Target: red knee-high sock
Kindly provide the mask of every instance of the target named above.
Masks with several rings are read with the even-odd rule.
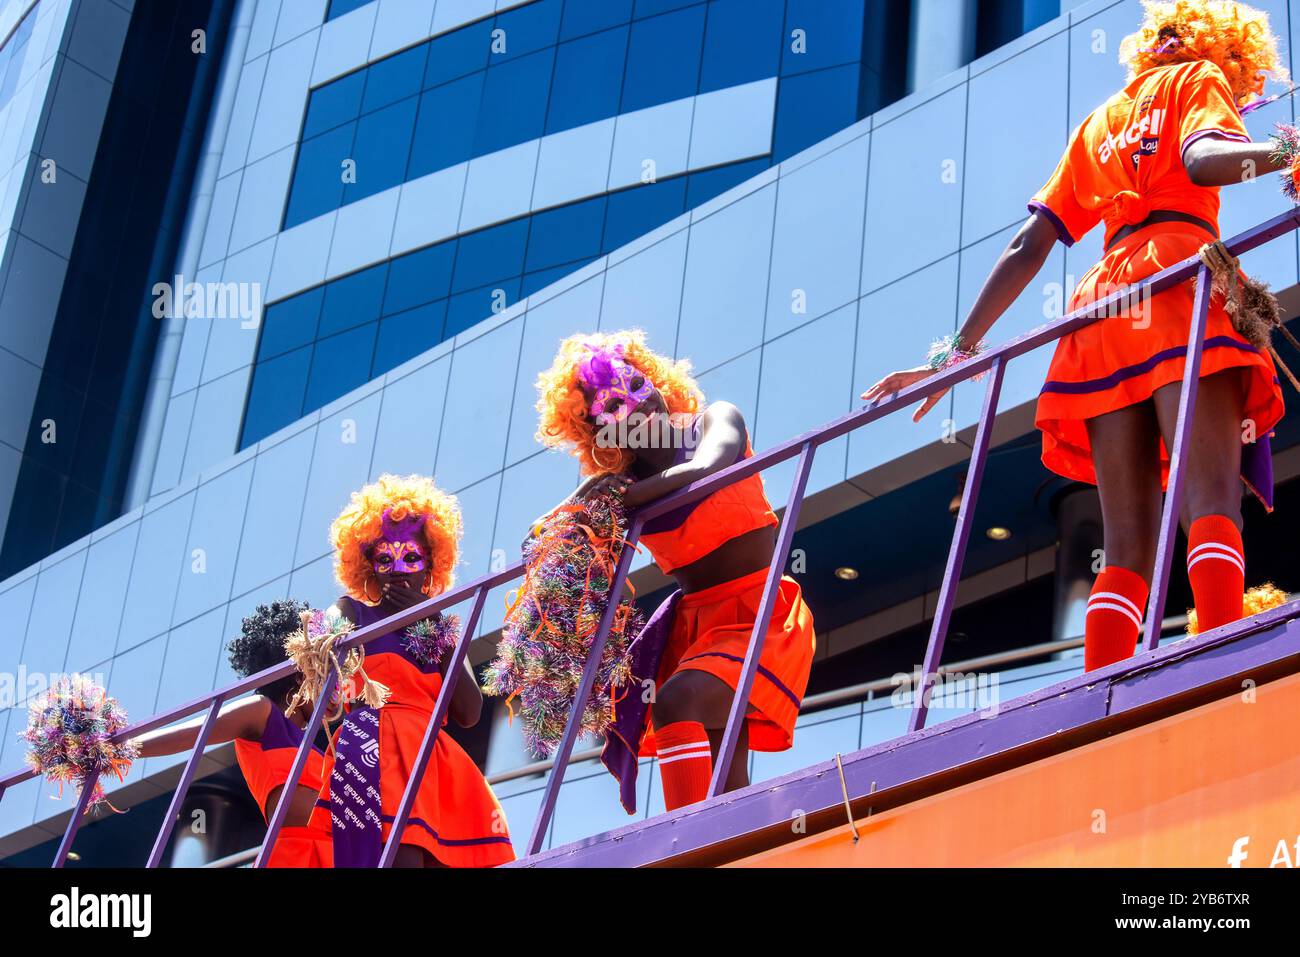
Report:
[[[703,800],[707,797],[713,769],[709,740],[703,724],[693,721],[679,721],[654,730],[666,807],[669,811]]]
[[[1127,658],[1134,653],[1149,592],[1149,585],[1143,577],[1128,569],[1117,566],[1106,566],[1098,576],[1089,597],[1085,621],[1085,671],[1091,671]]]
[[[1198,632],[1202,633],[1239,619],[1243,616],[1244,572],[1244,553],[1241,533],[1231,519],[1222,515],[1208,515],[1195,520],[1189,529],[1187,567],[1194,598],[1198,621]]]

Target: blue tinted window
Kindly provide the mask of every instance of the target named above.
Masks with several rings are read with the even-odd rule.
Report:
[[[393,105],[361,117],[358,123],[352,158],[356,161],[356,182],[345,185],[343,203],[351,203],[404,182],[408,162],[418,103],[417,98],[412,97]]]
[[[479,70],[486,66],[490,50],[492,23],[490,18],[433,39],[428,44],[429,49],[424,84],[425,88],[432,87]]]
[[[701,2],[701,0],[636,0],[634,15],[639,18],[652,16],[659,13],[684,7]]]
[[[379,376],[437,345],[443,339],[442,328],[447,316],[447,299],[440,299],[436,302],[380,319],[380,339],[374,347],[374,364],[370,372],[370,379]]]
[[[548,133],[572,128],[617,115],[629,31],[626,26],[561,44],[558,48],[546,127]]]
[[[550,48],[541,52],[493,65],[487,69],[473,155],[482,155],[540,137],[543,131],[555,50]]]
[[[384,315],[396,313],[446,296],[450,289],[451,276],[457,243],[453,240],[392,260],[383,306]]]
[[[862,32],[863,4],[848,2],[828,2],[824,0],[788,0],[785,28],[782,43],[782,76],[857,61],[862,57],[863,36]],[[797,29],[803,30],[804,52],[796,53],[792,50],[793,40],[790,34]]]
[[[371,377],[375,378],[433,347],[444,339],[444,325],[448,301],[444,299],[439,301],[389,316],[380,321]]]
[[[377,62],[365,71],[367,75],[361,112],[370,112],[418,93],[422,89],[428,45],[424,44]]]
[[[286,226],[297,224],[338,208],[343,197],[342,162],[351,156],[353,139],[357,123],[352,122],[304,142],[301,146],[286,216]]]
[[[857,118],[859,65],[854,64],[782,79],[778,98],[773,162],[778,162],[812,145],[855,122]]]
[[[653,184],[640,186],[610,194],[602,251],[608,252],[624,245],[632,240],[669,221],[684,212],[686,177],[678,177]]]
[[[528,241],[528,253],[524,269],[529,273],[582,259],[596,256],[600,252],[606,200],[601,197],[533,215]]]
[[[245,447],[254,443],[297,420],[302,414],[307,377],[311,360],[312,347],[308,346],[258,365],[252,380],[241,444]]]
[[[489,55],[492,64],[533,52],[555,44],[558,35],[562,6],[561,0],[538,0],[497,16],[493,32],[502,31],[496,35],[496,48]],[[505,50],[496,53],[503,45]]]
[[[763,171],[769,167],[769,160],[765,157],[757,160],[730,164],[703,172],[690,174],[687,192],[687,208],[693,209]]]
[[[590,257],[558,267],[529,274],[523,278],[521,290],[521,297],[526,297],[548,286],[569,274],[574,272],[593,261],[597,257]]]
[[[284,353],[313,341],[316,336],[319,315],[324,294],[324,287],[319,287],[270,306],[264,312],[258,355],[258,361]]]
[[[697,92],[705,13],[705,6],[697,6],[682,11],[633,23],[622,100],[622,111],[627,112],[693,95]]]
[[[481,72],[427,91],[420,97],[418,115],[406,179],[414,179],[431,172],[454,165],[469,158],[473,145],[484,74]]]
[[[305,399],[304,408],[309,410],[318,408],[369,381],[378,321],[316,342]]]
[[[529,223],[526,217],[465,236],[460,239],[454,274],[453,293],[495,282],[501,278],[521,275]]]
[[[516,277],[500,281],[487,286],[454,296],[449,300],[444,338],[451,338],[492,315],[516,303],[519,299],[520,280]]]
[[[627,22],[631,18],[632,0],[566,0],[560,38],[564,40]]]
[[[326,130],[357,118],[360,112],[362,95],[366,80],[366,71],[362,70],[320,87],[311,93],[303,133],[303,139],[308,139]]]
[[[317,336],[322,338],[379,318],[388,264],[383,264],[355,273],[327,284]]]
[[[777,75],[781,53],[784,6],[783,0],[716,0],[709,7],[699,92],[708,92]]]
[[[344,15],[363,6],[371,0],[330,0],[330,4],[326,19],[330,20]]]

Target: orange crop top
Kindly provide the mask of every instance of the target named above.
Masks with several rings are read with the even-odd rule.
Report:
[[[266,727],[259,742],[238,739],[234,742],[237,761],[251,793],[265,816],[267,799],[273,790],[284,785],[288,778],[304,732],[289,720],[278,706],[272,704]],[[307,762],[299,782],[303,786],[317,792],[321,791],[323,780],[324,754],[314,745],[308,755]]]
[[[731,540],[756,529],[778,525],[778,520],[765,495],[761,474],[755,474],[722,488],[698,502],[673,510],[646,523],[640,541],[645,544],[656,564],[666,573],[691,564]],[[698,414],[691,423],[692,449],[678,449],[674,465],[689,460],[698,444],[699,418]],[[752,456],[752,448],[747,435],[742,459]]]
[[[1072,136],[1065,153],[1048,183],[1034,197],[1028,206],[1048,216],[1065,245],[1071,245],[1105,219],[1107,240],[1123,225],[1143,222],[1153,210],[1170,209],[1193,215],[1217,227],[1220,188],[1196,186],[1183,165],[1183,152],[1193,142],[1208,135],[1246,143],[1251,141],[1223,71],[1210,61],[1196,61],[1148,69],[1086,118]]]

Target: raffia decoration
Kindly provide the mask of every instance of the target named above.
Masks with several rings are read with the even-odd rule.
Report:
[[[1271,337],[1274,329],[1280,330],[1292,346],[1300,350],[1300,344],[1284,324],[1280,304],[1264,281],[1241,276],[1239,259],[1231,255],[1220,240],[1200,248],[1199,257],[1213,275],[1213,290],[1225,299],[1225,308],[1236,330],[1251,344],[1261,351],[1268,352],[1296,389],[1300,392],[1300,382],[1282,359],[1272,344]]]
[[[301,628],[285,640],[286,657],[292,660],[303,677],[300,685],[286,708],[286,714],[292,715],[304,706],[313,707],[320,698],[332,667],[338,671],[336,690],[325,710],[323,721],[325,727],[341,718],[345,709],[345,696],[340,689],[357,687],[356,697],[372,708],[382,708],[390,696],[390,688],[369,678],[364,669],[364,648],[356,647],[349,650],[341,661],[335,649],[354,629],[353,623],[341,616],[309,611],[304,611],[301,616]]]

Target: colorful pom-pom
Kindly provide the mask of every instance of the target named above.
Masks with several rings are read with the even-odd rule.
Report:
[[[118,701],[83,674],[60,678],[30,704],[28,727],[21,735],[28,745],[27,762],[36,772],[58,785],[60,796],[65,784],[73,784],[79,794],[87,779],[94,778],[89,808],[96,808],[107,802],[101,781],[109,774],[123,781],[139,750],[133,742],[112,740],[114,736],[128,727],[128,718]]]
[[[444,656],[454,648],[460,633],[460,621],[457,615],[436,613],[431,617],[418,621],[404,630],[401,640],[403,647],[421,667],[430,668],[438,665]]]
[[[1281,190],[1294,203],[1300,203],[1300,128],[1284,123],[1278,123],[1276,132],[1269,135],[1274,147],[1271,157],[1273,162],[1285,165],[1281,177]]]
[[[561,507],[544,521],[540,533],[525,546],[526,575],[507,613],[497,656],[484,673],[484,693],[505,697],[513,716],[518,701],[526,745],[535,757],[551,756],[562,739],[595,634],[608,603],[608,595],[627,532],[627,517],[620,490],[610,489]],[[580,732],[588,737],[605,733],[613,718],[615,705],[630,680],[630,645],[644,623],[634,603],[624,598],[616,611],[590,697],[582,717]]]

